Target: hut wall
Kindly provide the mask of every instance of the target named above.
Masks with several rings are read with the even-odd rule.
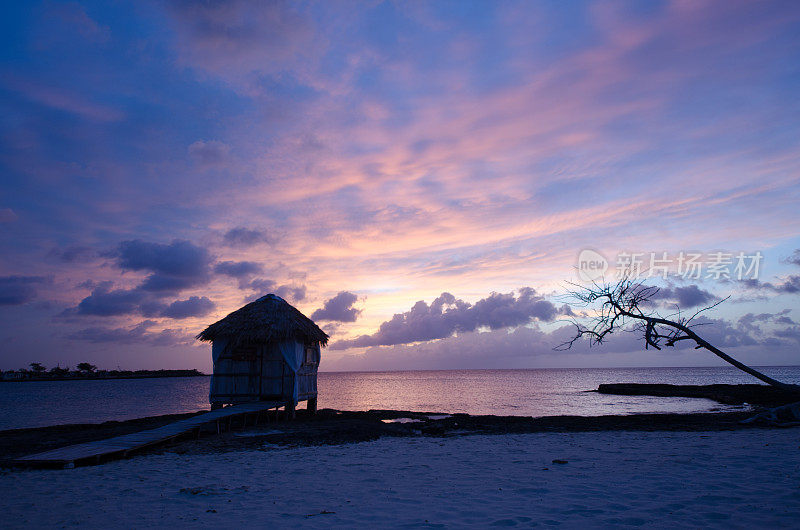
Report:
[[[226,343],[222,341],[214,341],[212,348],[212,357],[214,361],[214,368],[210,388],[210,402],[239,403],[258,400],[260,396],[259,387],[260,378],[259,374],[260,366],[257,348],[242,350],[237,351],[235,356],[225,350]]]
[[[214,363],[214,372],[211,380],[210,401],[214,403],[240,403],[258,400],[300,401],[317,396],[317,369],[320,357],[319,344],[315,345],[309,353],[304,345],[295,341],[288,341],[226,351],[226,343],[222,341],[215,341],[212,346],[212,356]]]

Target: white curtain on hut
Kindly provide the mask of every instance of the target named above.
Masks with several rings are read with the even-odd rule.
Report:
[[[299,392],[296,375],[304,359],[305,350],[303,344],[295,341],[286,341],[279,343],[278,347],[287,365],[291,370],[294,375],[293,380],[293,398],[295,405],[298,402]]]
[[[215,394],[220,394],[229,393],[229,389],[227,384],[233,381],[226,381],[226,378],[216,377],[214,375],[218,370],[220,359],[229,341],[222,339],[218,339],[212,342],[212,358],[213,368],[209,394],[210,402]]]

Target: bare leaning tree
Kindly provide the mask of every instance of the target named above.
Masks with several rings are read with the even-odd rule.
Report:
[[[600,344],[616,331],[631,331],[641,334],[645,342],[645,348],[652,347],[660,351],[664,347],[673,347],[680,342],[687,341],[694,343],[695,349],[705,349],[736,367],[768,384],[785,389],[797,390],[798,386],[780,382],[736,360],[719,349],[700,336],[694,329],[703,323],[694,321],[698,316],[724,302],[727,298],[705,307],[688,316],[683,315],[679,310],[670,318],[664,318],[655,311],[653,302],[659,290],[657,287],[645,285],[642,281],[635,281],[626,276],[616,283],[592,283],[589,287],[570,283],[574,288],[568,292],[568,297],[584,306],[592,313],[585,324],[573,318],[572,323],[576,328],[576,333],[571,339],[558,346],[557,350],[570,349],[574,343],[582,339],[588,339],[591,344]]]

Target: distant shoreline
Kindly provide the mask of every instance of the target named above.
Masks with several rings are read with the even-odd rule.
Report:
[[[124,371],[116,373],[113,373],[117,371],[102,372],[82,375],[76,374],[72,374],[65,376],[29,376],[24,378],[14,379],[6,379],[0,378],[0,383],[34,382],[51,381],[103,380],[124,379],[170,378],[183,377],[209,377],[209,374],[205,374],[193,369],[191,370],[142,370],[131,372]]]

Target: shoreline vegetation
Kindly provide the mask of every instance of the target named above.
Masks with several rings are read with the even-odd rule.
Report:
[[[219,434],[215,426],[209,426],[199,437],[191,436],[141,451],[145,453],[168,452],[183,454],[221,452],[269,448],[273,446],[301,446],[343,444],[376,440],[385,437],[423,436],[446,437],[480,434],[511,434],[553,432],[567,433],[609,431],[727,431],[771,427],[764,425],[740,423],[767,407],[783,405],[800,399],[800,395],[765,385],[678,385],[621,383],[601,386],[592,392],[618,394],[705,398],[729,405],[753,405],[752,409],[729,412],[680,413],[658,413],[594,416],[550,416],[540,417],[479,415],[389,410],[347,411],[324,409],[313,415],[298,409],[296,421],[286,421],[285,411],[271,411],[262,415],[257,423],[230,424]],[[74,424],[0,431],[0,461],[8,461],[21,456],[75,444],[104,439],[154,428],[205,412],[200,412],[175,414],[93,424]]]
[[[157,370],[95,370],[87,371],[83,370],[73,371],[63,369],[56,372],[52,371],[38,372],[23,370],[0,372],[0,382],[60,381],[85,380],[124,379],[155,378],[184,377],[207,377],[209,376],[195,369]]]

